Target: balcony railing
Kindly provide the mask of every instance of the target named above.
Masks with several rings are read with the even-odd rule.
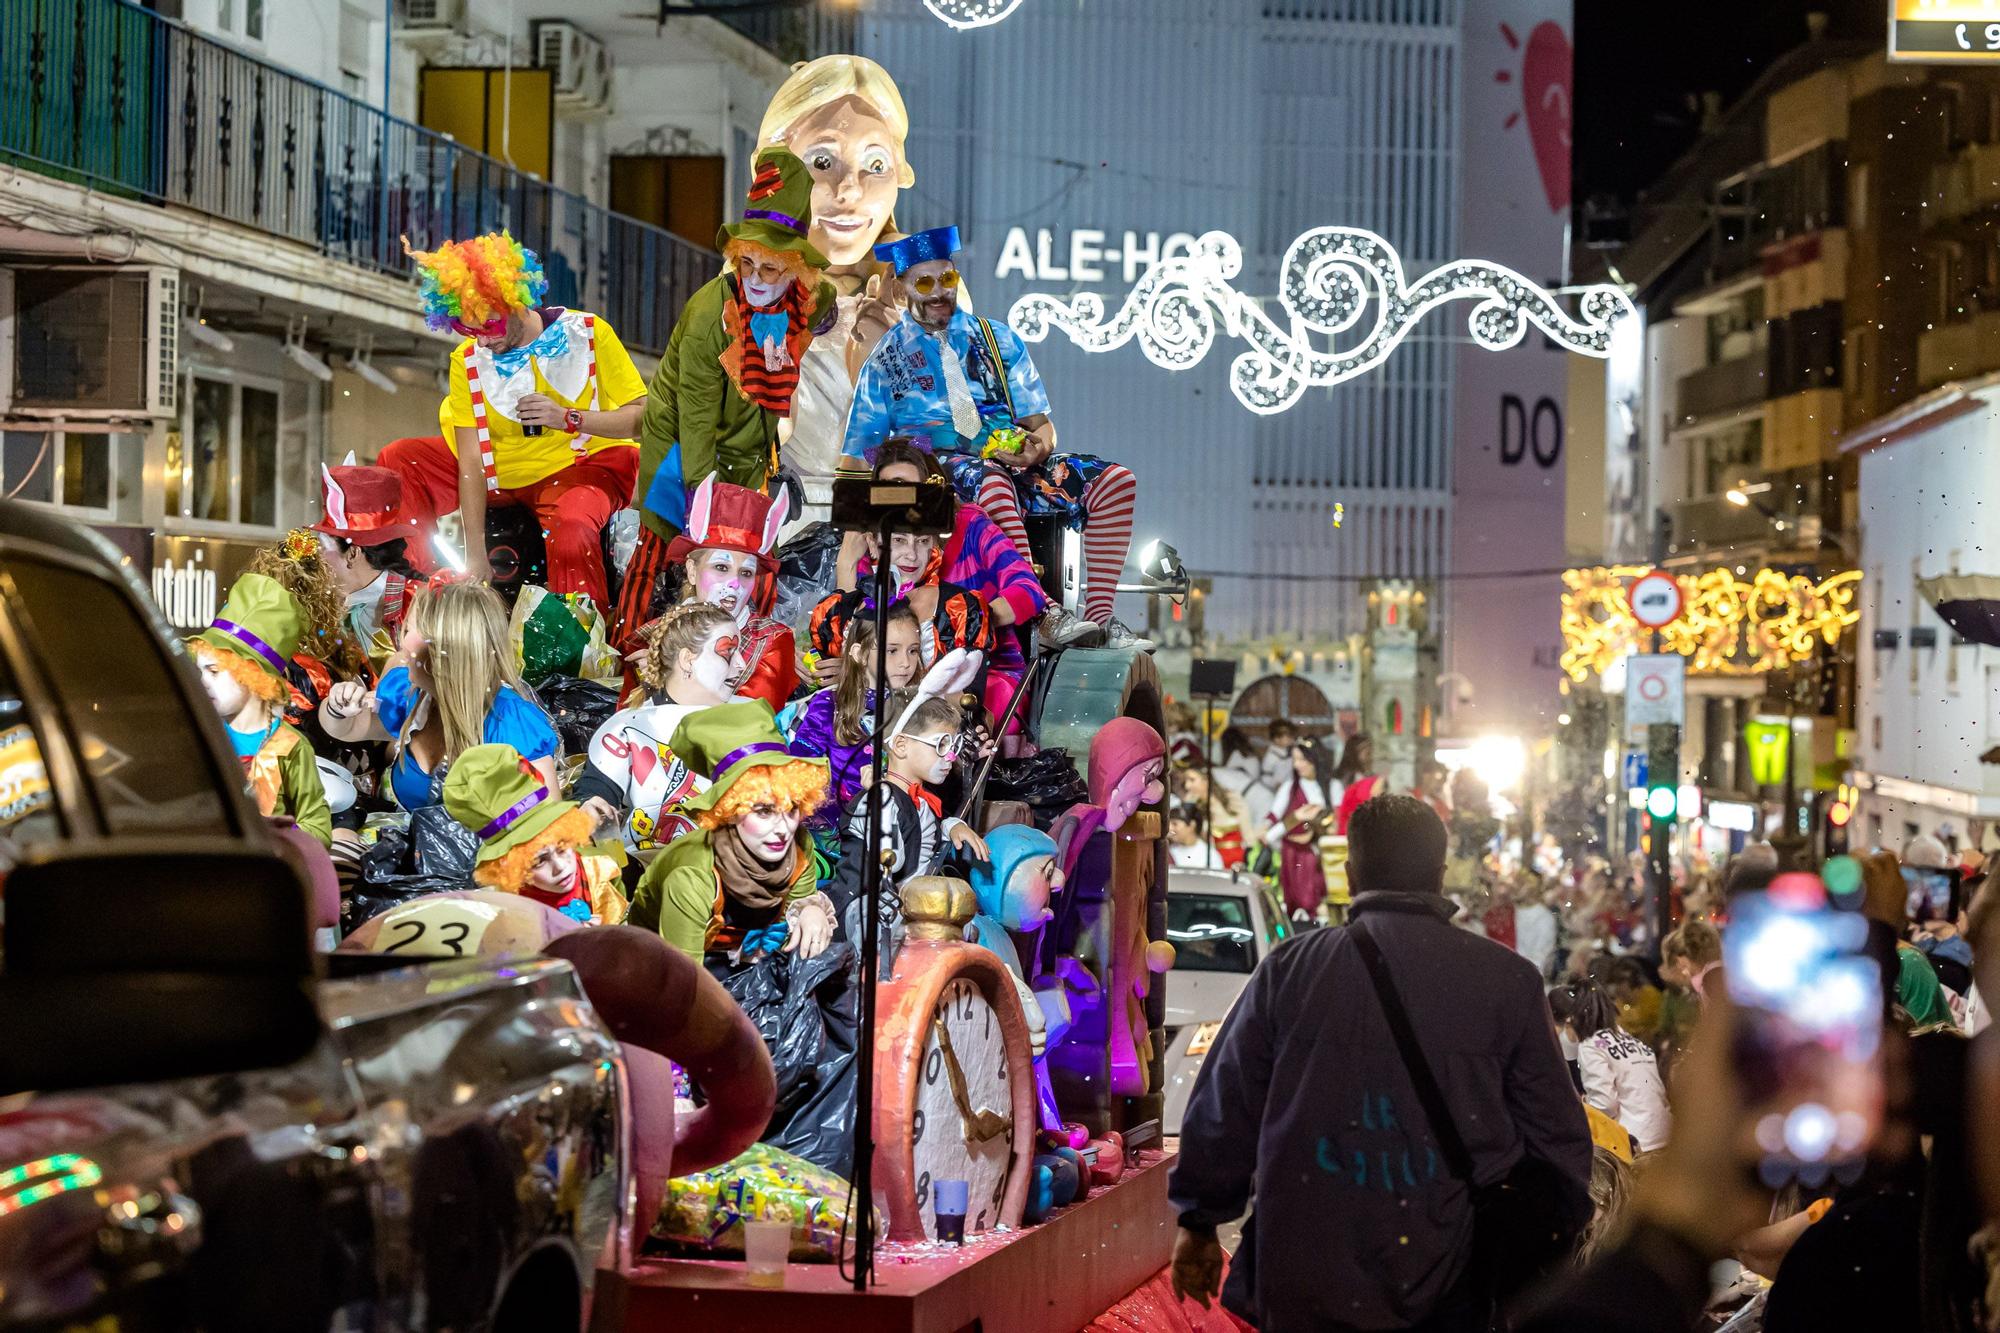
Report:
[[[821,13],[821,4],[809,3],[795,8],[748,11],[735,14],[718,13],[711,16],[789,63],[812,59],[830,52],[853,50],[856,25],[854,15]],[[676,7],[662,0],[660,16],[663,21],[674,16]]]
[[[1762,401],[1766,397],[1767,354],[1761,349],[1755,353],[1726,360],[1680,377],[1677,388],[1677,419],[1682,424],[1748,407]]]
[[[2000,205],[2000,144],[1976,143],[1963,146],[1951,157],[1931,168],[1931,197],[1933,205],[1923,211],[1923,225],[1927,228],[1947,226]]]
[[[331,259],[395,276],[412,273],[400,237],[421,248],[503,227],[541,255],[549,278],[551,302],[600,312],[634,348],[659,352],[686,297],[716,272],[720,258],[661,229],[625,217],[316,82],[251,57],[122,0],[43,0],[0,6],[0,160],[149,203],[180,206],[302,243]]]

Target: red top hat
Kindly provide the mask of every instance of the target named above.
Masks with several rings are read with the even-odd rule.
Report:
[[[401,513],[402,479],[398,473],[382,467],[350,465],[328,468],[323,463],[324,517],[312,529],[363,546],[377,546],[399,538],[415,542],[420,536],[417,524]]]
[[[690,503],[687,529],[669,544],[667,561],[679,564],[697,551],[721,549],[752,555],[767,567],[771,563],[781,529],[789,514],[789,497],[782,493],[775,501],[761,492],[719,481],[711,476],[698,485]]]

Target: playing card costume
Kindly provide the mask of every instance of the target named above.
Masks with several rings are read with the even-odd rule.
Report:
[[[757,157],[743,220],[723,225],[716,241],[731,266],[695,292],[681,312],[647,394],[634,501],[641,515],[643,534],[627,572],[613,632],[613,646],[629,652],[649,614],[657,578],[672,562],[666,547],[690,522],[690,488],[710,477],[753,491],[763,491],[774,469],[779,419],[788,413],[798,381],[799,363],[815,334],[831,326],[836,306],[836,291],[820,277],[827,263],[807,239],[811,215],[811,177],[802,161],[783,148],[767,148]],[[787,265],[788,279],[777,289],[759,292],[746,286],[734,269],[738,261],[774,259]]]
[[[934,331],[919,323],[913,306],[881,340],[860,370],[845,432],[841,470],[844,475],[866,475],[873,451],[892,436],[907,436],[928,444],[945,468],[962,499],[979,505],[1031,561],[1024,514],[1051,515],[1084,534],[1085,617],[1101,623],[1110,619],[1119,574],[1130,543],[1137,479],[1122,465],[1084,454],[1055,454],[1035,465],[1014,470],[991,458],[995,451],[1019,452],[1019,422],[1049,416],[1050,401],[1024,343],[1010,327],[955,307],[944,327]],[[925,231],[876,248],[902,279],[916,265],[952,259],[960,246],[955,226]]]
[[[548,586],[554,593],[586,592],[600,608],[610,604],[601,533],[613,513],[629,503],[639,460],[636,440],[596,438],[583,428],[579,413],[613,411],[644,396],[645,384],[610,323],[593,313],[541,305],[548,283],[538,258],[502,231],[412,254],[422,273],[424,314],[431,329],[465,335],[449,357],[449,391],[439,409],[440,438],[400,439],[384,450],[379,462],[403,477],[406,512],[428,533],[440,515],[457,509],[460,499],[460,431],[477,441],[489,504],[518,504],[534,509],[547,536]],[[475,338],[508,329],[510,317],[525,310],[538,315],[542,330],[528,346],[494,352]],[[521,398],[540,393],[567,411],[564,425],[528,429],[517,418]]]

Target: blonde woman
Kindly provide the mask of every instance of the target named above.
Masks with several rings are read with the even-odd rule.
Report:
[[[335,686],[321,709],[321,722],[337,740],[395,739],[396,744],[388,781],[398,803],[407,810],[440,803],[443,774],[462,752],[481,743],[513,745],[552,791],[557,788],[558,734],[528,687],[518,676],[507,634],[507,610],[491,587],[466,582],[431,583],[413,596],[396,651],[373,694],[350,682]]]
[[[760,128],[759,145],[785,147],[804,162],[812,178],[810,242],[830,263],[825,273],[839,291],[837,323],[815,339],[802,358],[790,419],[781,426],[781,462],[804,483],[809,511],[798,518],[823,518],[837,464],[855,377],[870,350],[896,318],[887,268],[872,257],[874,244],[899,236],[893,213],[900,192],[916,180],[904,152],[910,118],[895,80],[876,62],[854,55],[832,55],[798,66],[773,97]]]

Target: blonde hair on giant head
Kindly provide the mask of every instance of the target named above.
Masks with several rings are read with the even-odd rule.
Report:
[[[430,694],[442,725],[445,763],[484,741],[485,719],[502,684],[537,706],[539,700],[518,674],[509,637],[507,611],[498,593],[484,584],[456,581],[420,587],[411,598],[406,615],[406,626],[420,635],[426,646],[425,670],[431,680]],[[399,754],[421,710],[413,708],[398,738]]]
[[[757,136],[760,146],[781,145],[799,119],[851,95],[870,105],[890,128],[902,160],[898,180],[899,187],[909,189],[916,180],[905,151],[910,119],[902,96],[893,78],[877,63],[863,56],[837,54],[794,65],[791,74],[775,93],[766,111]]]

